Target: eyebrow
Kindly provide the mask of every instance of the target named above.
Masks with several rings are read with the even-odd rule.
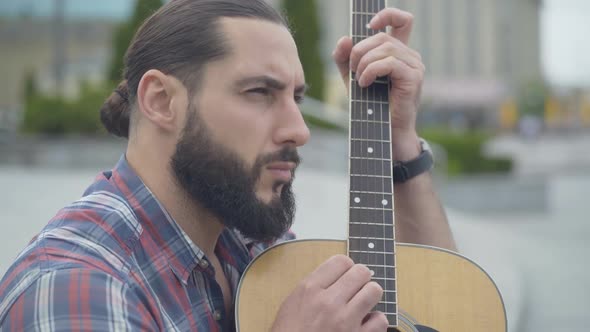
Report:
[[[236,82],[236,87],[241,88],[248,85],[255,84],[262,84],[269,88],[277,90],[283,90],[286,88],[286,84],[270,76],[264,75],[259,75],[261,76],[248,77],[241,79]],[[304,84],[296,87],[294,93],[303,95],[308,90],[309,86],[308,84]]]

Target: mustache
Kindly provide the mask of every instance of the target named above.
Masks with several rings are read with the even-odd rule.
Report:
[[[302,159],[299,155],[297,149],[294,147],[285,147],[280,150],[276,152],[265,155],[259,160],[258,164],[263,165],[274,162],[292,162],[296,164],[296,169],[302,161]]]

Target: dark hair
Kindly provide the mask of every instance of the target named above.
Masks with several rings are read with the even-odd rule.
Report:
[[[191,93],[198,89],[198,80],[203,68],[208,62],[225,57],[230,52],[219,26],[219,17],[241,17],[266,20],[288,27],[282,16],[263,0],[172,0],[164,5],[143,23],[132,40],[125,56],[124,79],[100,109],[100,117],[103,124],[110,133],[122,137],[128,137],[131,111],[132,107],[135,102],[138,86],[143,75],[150,69],[156,69],[179,78]]]

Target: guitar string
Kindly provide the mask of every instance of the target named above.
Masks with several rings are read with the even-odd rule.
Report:
[[[383,104],[379,102],[378,106],[379,110],[379,122],[380,139],[384,139],[383,126]],[[385,289],[389,289],[388,284],[387,273],[387,262],[386,255],[383,255],[383,265],[386,266],[384,269],[384,283]],[[381,238],[386,238],[385,229],[385,215],[386,211],[382,209],[382,231]],[[385,180],[381,179],[380,184],[382,195],[381,194],[382,203],[385,199]],[[375,3],[374,0],[371,0],[370,3],[376,5],[377,8],[372,8],[372,13],[376,13],[379,9],[379,3]],[[376,100],[378,94],[376,90],[377,90],[377,85],[373,85],[373,100]],[[391,312],[388,307],[389,305],[386,297],[384,302],[386,312]],[[385,240],[381,240],[383,247],[383,251],[386,252]],[[381,163],[381,170],[384,169],[382,161]],[[383,97],[382,95],[379,95],[379,99]]]
[[[358,143],[356,150],[353,143],[352,150],[359,153],[361,155],[369,155],[368,148],[372,148],[374,152],[380,151],[382,159],[388,159],[384,158],[388,144],[380,144],[379,150],[374,146],[369,146],[371,141],[377,141],[377,139],[371,140],[370,134],[372,132],[376,134],[377,130],[370,130],[370,123],[364,119],[366,113],[367,120],[369,120],[369,112],[368,114],[371,93],[374,101],[375,101],[378,95],[376,85],[363,89],[359,87],[357,79],[352,79],[351,84],[352,88],[351,95],[353,98],[353,103],[356,103],[357,107],[353,108],[353,115],[359,116],[360,114],[361,123],[357,123],[357,134],[364,139]],[[389,119],[385,122],[383,118],[384,113],[389,116],[389,108],[386,113],[384,109],[385,103],[388,107],[388,103],[374,102],[372,115],[376,121],[373,126],[378,125],[380,126],[379,131],[381,135],[381,140],[389,139],[390,144],[391,142],[391,134],[386,138],[384,137],[383,124],[389,124]],[[365,38],[371,35],[371,31],[367,29],[365,25],[361,24],[363,21],[360,15],[356,14],[354,17],[355,34]],[[382,235],[377,234],[373,234],[374,228],[369,232],[371,240],[375,241],[378,236],[380,239],[390,238],[392,234],[385,236],[386,230],[386,213],[388,213],[385,209],[381,209],[382,229]],[[385,6],[380,4],[385,2],[382,0],[377,0],[378,3],[373,2],[376,0],[371,0],[367,6],[369,8],[363,8],[366,2],[361,2],[361,11],[367,13],[371,13],[375,14],[381,7]],[[383,254],[384,280],[386,290],[390,288],[388,274],[387,256]],[[361,174],[369,174],[369,163],[367,158],[362,158],[359,165],[361,169]],[[384,173],[386,162],[374,162],[371,167],[377,173],[378,166],[379,164],[383,175]],[[381,180],[379,187],[381,188],[381,203],[386,199],[385,184],[384,180]],[[368,260],[371,265],[376,265],[377,259],[376,255],[369,255]],[[372,206],[378,207],[380,203],[376,201],[379,194],[375,195],[372,195]],[[363,220],[368,217],[369,211],[363,211],[358,212],[360,217],[362,215]],[[384,301],[385,309],[386,312],[390,313],[393,311],[388,308],[390,301]],[[353,243],[360,247],[362,241],[354,239]],[[359,2],[354,1],[354,11],[356,12],[358,8],[355,7]],[[397,321],[397,309],[393,314],[395,321]],[[369,182],[361,180],[359,184],[364,182],[369,188]],[[385,251],[385,240],[381,240],[383,245],[383,251]],[[376,112],[378,104],[379,117]],[[387,204],[393,204],[393,200]],[[396,231],[392,226],[392,232]],[[368,195],[362,198],[365,200]],[[389,84],[386,89],[389,90]],[[374,190],[371,187],[369,191]],[[370,203],[368,199],[366,203]],[[393,302],[396,302],[395,297]],[[389,159],[391,163],[391,157]],[[389,169],[391,169],[391,164]]]

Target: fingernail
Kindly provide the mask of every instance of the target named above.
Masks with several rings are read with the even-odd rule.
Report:
[[[376,14],[370,21],[369,24],[370,25],[374,24],[378,17]]]

